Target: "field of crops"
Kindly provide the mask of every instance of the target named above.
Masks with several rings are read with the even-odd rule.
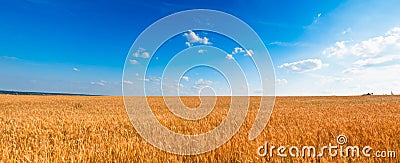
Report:
[[[345,162],[358,161],[379,162],[384,161],[399,162],[400,152],[400,96],[361,96],[339,97],[277,97],[274,110],[266,128],[256,140],[248,141],[248,134],[257,113],[257,107],[258,97],[252,97],[249,111],[244,124],[233,138],[221,147],[208,153],[192,156],[183,156],[165,153],[149,144],[137,134],[126,113],[122,97],[114,97],[100,96],[96,97],[74,96],[40,96],[0,95],[0,160],[7,162],[16,161],[31,162],[61,162],[65,161],[104,162],[174,162],[178,161],[185,162],[247,162],[276,161],[293,162],[302,161],[341,161]],[[262,157],[257,154],[257,149],[265,143],[276,146],[315,146],[317,149],[330,143],[337,145],[336,137],[341,134],[345,135],[348,140],[347,145],[372,146],[371,157],[332,157],[326,154],[322,157],[282,157],[275,155]],[[151,97],[149,101],[153,111],[159,121],[168,128],[176,132],[186,134],[195,134],[207,132],[217,126],[226,116],[230,101],[230,97],[218,97],[217,104],[209,116],[197,121],[185,121],[176,117],[168,111],[161,97]],[[396,151],[396,158],[372,158],[376,150],[389,151]],[[195,97],[183,97],[184,103],[193,107],[199,105],[200,101]]]

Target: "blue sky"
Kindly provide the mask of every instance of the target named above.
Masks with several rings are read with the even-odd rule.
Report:
[[[378,94],[400,93],[400,19],[398,19],[400,2],[395,0],[364,0],[342,1],[333,0],[321,1],[312,0],[296,1],[220,1],[216,2],[200,1],[158,1],[154,0],[144,1],[123,0],[111,1],[61,1],[39,0],[0,1],[0,77],[0,89],[9,90],[59,92],[113,95],[121,95],[122,73],[127,55],[132,44],[142,31],[161,18],[180,11],[199,8],[219,10],[240,18],[255,30],[268,49],[275,69],[276,95],[350,95],[371,92]],[[193,88],[199,85],[209,85],[219,89],[226,88],[226,83],[218,87],[215,83],[225,83],[219,75],[202,74],[197,77],[195,75],[205,71],[193,69],[181,83],[185,84],[184,88]],[[192,31],[200,38],[207,37],[212,44],[229,54],[233,52],[236,45],[216,35],[202,31]],[[173,46],[165,45],[164,49],[175,50],[187,48],[188,38],[182,33],[172,39]],[[161,75],[155,72],[144,78],[137,78],[133,74],[131,80],[124,81],[126,85],[133,85],[144,80],[158,81]],[[160,50],[160,58],[168,56]],[[161,65],[153,64],[154,70]],[[240,60],[235,53],[234,60]],[[229,60],[228,56],[221,59]],[[258,88],[252,88],[254,92]]]

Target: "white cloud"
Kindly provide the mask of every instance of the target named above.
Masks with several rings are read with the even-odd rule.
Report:
[[[131,64],[138,64],[140,63],[136,60],[132,60],[134,59],[130,60],[129,60]]]
[[[202,37],[204,38],[199,37],[198,34],[197,34],[191,30],[190,30],[186,33],[184,33],[184,35],[186,38],[188,42],[186,42],[184,43],[188,46],[191,46],[193,42],[194,43],[208,44],[212,44],[211,43],[207,37]]]
[[[137,78],[138,81],[151,82],[153,84],[157,84],[157,85],[161,84],[161,77],[149,76],[150,77],[142,78]]]
[[[246,50],[246,52],[245,56],[252,56],[254,53],[254,51],[252,50]]]
[[[335,43],[335,45],[329,47],[322,51],[322,54],[326,55],[329,57],[335,56],[340,57],[344,55],[352,55],[364,57],[372,57],[377,55],[387,50],[394,45],[395,50],[400,50],[400,27],[394,27],[385,33],[384,35],[371,38],[368,39],[351,45],[349,41],[340,41]]]
[[[316,17],[314,17],[314,19],[311,25],[310,26],[315,24],[319,22],[319,20],[322,15],[322,13],[318,13]]]
[[[289,63],[285,63],[277,67],[280,68],[285,68],[291,71],[298,72],[303,73],[301,72],[305,72],[314,71],[320,69],[324,66],[328,66],[328,64],[323,64],[321,60],[319,59],[305,59],[307,60],[303,60],[295,62]]]
[[[244,56],[251,56],[255,53],[254,52],[253,50],[246,50],[242,48],[238,47],[235,47],[233,51],[232,50],[231,55],[234,55],[240,53],[245,53]],[[228,59],[233,59],[235,58],[231,57],[227,56]]]
[[[128,80],[124,80],[123,83],[132,85],[133,83],[133,82]]]
[[[199,53],[205,53],[207,51],[203,49],[199,49],[198,52]]]
[[[232,52],[231,54],[233,55],[236,54],[241,53],[245,53],[244,56],[252,56],[254,53],[254,51],[250,49],[251,50],[246,50],[242,48],[238,47],[235,47]],[[228,55],[227,58],[230,59],[231,57],[228,58]],[[234,59],[233,56],[232,59]]]
[[[246,52],[241,48],[239,47],[235,47],[233,52],[231,53],[234,54]]]
[[[234,58],[231,54],[227,54],[225,58],[227,58],[229,60],[234,60]]]
[[[76,67],[72,68],[72,70],[76,72],[81,71],[77,68]]]
[[[182,79],[186,81],[189,81],[189,77],[187,76],[182,76]]]
[[[399,88],[396,84],[400,75],[400,71],[398,71],[400,68],[400,63],[396,64],[376,67],[367,67],[349,68],[344,71],[344,78],[350,78],[353,80],[350,82],[354,84],[346,86],[352,86],[351,90],[358,93],[356,94],[360,94],[368,92],[372,92],[377,94],[386,93],[390,93],[390,91],[395,91]]]
[[[287,79],[276,79],[276,83],[279,85],[287,84],[288,83]]]
[[[149,82],[151,80],[147,78],[140,78],[137,80],[142,81]]]
[[[161,81],[161,77],[150,77],[149,80],[153,82],[160,82]]]
[[[89,84],[96,85],[104,86],[107,82],[103,80],[101,80],[97,82],[89,82],[91,83]]]
[[[351,47],[351,53],[357,56],[362,56],[364,57],[373,56],[379,53],[387,46],[387,42],[386,42],[384,37],[382,36],[378,36],[380,37],[371,38],[369,39],[356,44]]]
[[[147,52],[143,52],[141,56],[143,58],[149,58],[150,56],[151,55]]]
[[[150,55],[144,48],[140,48],[132,55],[137,58],[138,57],[145,58],[149,58],[150,56]]]
[[[348,68],[342,71],[343,74],[352,73],[358,70],[360,68]]]
[[[348,53],[349,53],[350,49],[347,47],[346,46],[347,41],[339,41],[341,42],[336,42],[334,46],[331,46],[323,50],[322,53],[323,55],[327,55],[329,57],[335,56],[340,57]]]
[[[195,83],[195,85],[211,85],[213,82],[209,80],[206,80],[202,78],[198,79]]]
[[[335,46],[331,46],[322,52],[329,57],[334,56],[338,57],[349,56],[349,59],[346,58],[347,63],[343,70],[340,75],[343,77],[335,78],[329,78],[325,80],[334,83],[342,82],[346,84],[350,87],[347,91],[357,92],[357,94],[368,92],[387,92],[397,87],[392,83],[398,80],[399,72],[398,70],[400,65],[400,27],[394,27],[381,36],[372,37],[358,42],[337,42]]]
[[[400,59],[400,55],[389,55],[385,56],[372,58],[370,58],[358,60],[355,62],[353,64],[360,67],[365,66],[370,66],[382,64],[386,63],[391,61],[398,60]]]
[[[133,55],[134,57],[138,57],[142,54],[141,53],[145,51],[145,49],[144,48],[139,48]]]

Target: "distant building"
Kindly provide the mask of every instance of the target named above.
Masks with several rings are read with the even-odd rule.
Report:
[[[368,94],[364,94],[361,96],[373,95],[373,93],[366,93]]]

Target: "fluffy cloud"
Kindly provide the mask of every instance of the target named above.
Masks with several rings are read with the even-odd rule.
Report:
[[[191,88],[195,90],[200,90],[206,87],[212,88],[210,87],[209,87],[212,83],[213,85],[213,81],[209,80],[207,80],[200,78],[201,79],[197,80]]]
[[[393,61],[398,60],[400,59],[400,55],[389,55],[385,56],[378,57],[372,58],[370,58],[358,60],[355,62],[353,64],[360,67],[369,66],[379,65]]]
[[[245,52],[242,48],[238,47],[235,47],[232,53],[233,54],[235,54]]]
[[[229,60],[234,60],[234,58],[231,54],[227,54],[225,58],[227,58]]]
[[[77,68],[76,67],[72,68],[72,70],[76,72],[81,71]]]
[[[195,83],[195,85],[211,85],[213,82],[209,80],[206,80],[202,78],[198,79]]]
[[[189,77],[187,76],[182,76],[182,79],[186,81],[189,81]]]
[[[150,56],[151,55],[147,52],[143,52],[141,56],[143,58],[149,58]]]
[[[343,87],[348,86],[348,91],[357,92],[354,94],[361,94],[366,92],[383,93],[387,93],[397,88],[394,82],[398,80],[400,64],[400,27],[395,27],[382,34],[384,35],[369,38],[358,42],[354,42],[344,41],[336,42],[334,46],[332,46],[327,48],[321,53],[329,57],[342,57],[346,56],[350,57],[349,62],[344,66],[344,70],[339,74],[337,78],[326,78],[322,81],[338,84],[343,83]]]
[[[140,63],[136,60],[132,60],[134,59],[128,61],[132,64],[136,64]]]
[[[246,50],[245,56],[252,56],[254,54],[253,50]]]
[[[322,54],[326,55],[329,57],[336,56],[341,57],[341,56],[350,54],[352,55],[364,57],[372,57],[377,55],[381,53],[389,48],[394,46],[395,49],[400,49],[400,27],[394,27],[385,33],[384,35],[371,38],[354,44],[352,44],[348,41],[344,41],[336,42],[335,45],[329,47],[322,51]]]
[[[235,47],[231,54],[233,55],[236,54],[241,53],[245,53],[244,56],[251,56],[255,53],[254,52],[253,50],[246,50],[242,48],[238,47]]]
[[[286,84],[289,82],[285,79],[276,79],[276,84],[281,85]]]
[[[132,55],[137,58],[138,57],[145,58],[149,58],[150,56],[150,55],[144,48],[140,48]]]
[[[350,49],[351,48],[346,47],[346,45],[347,41],[339,41],[341,42],[336,42],[334,46],[331,46],[323,50],[322,53],[323,55],[327,55],[329,57],[336,56],[340,57],[344,55],[349,53]]]
[[[213,84],[213,81],[209,80],[206,80],[202,78],[201,78],[197,80],[191,88],[192,89],[196,91],[200,90],[206,87],[208,87]],[[194,93],[196,92],[191,92]]]
[[[360,94],[368,92],[372,92],[375,94],[381,94],[386,93],[387,95],[391,91],[396,91],[400,87],[396,84],[400,75],[400,71],[398,71],[400,68],[400,63],[396,64],[374,67],[355,67],[347,69],[343,71],[344,77],[352,79],[351,84],[346,83],[345,87],[347,86],[352,88],[348,88],[357,94]]]
[[[295,62],[289,63],[285,63],[277,67],[280,68],[285,68],[291,71],[303,73],[301,72],[304,72],[312,71],[320,69],[324,66],[326,66],[329,64],[323,64],[321,60],[319,59],[305,59],[307,60],[303,60]]]
[[[186,33],[184,33],[185,38],[186,36],[187,42],[184,43],[188,46],[191,46],[193,42],[194,43],[209,44],[211,44],[211,43],[207,37],[202,37],[204,38],[199,37],[199,35],[194,32],[190,30]]]

